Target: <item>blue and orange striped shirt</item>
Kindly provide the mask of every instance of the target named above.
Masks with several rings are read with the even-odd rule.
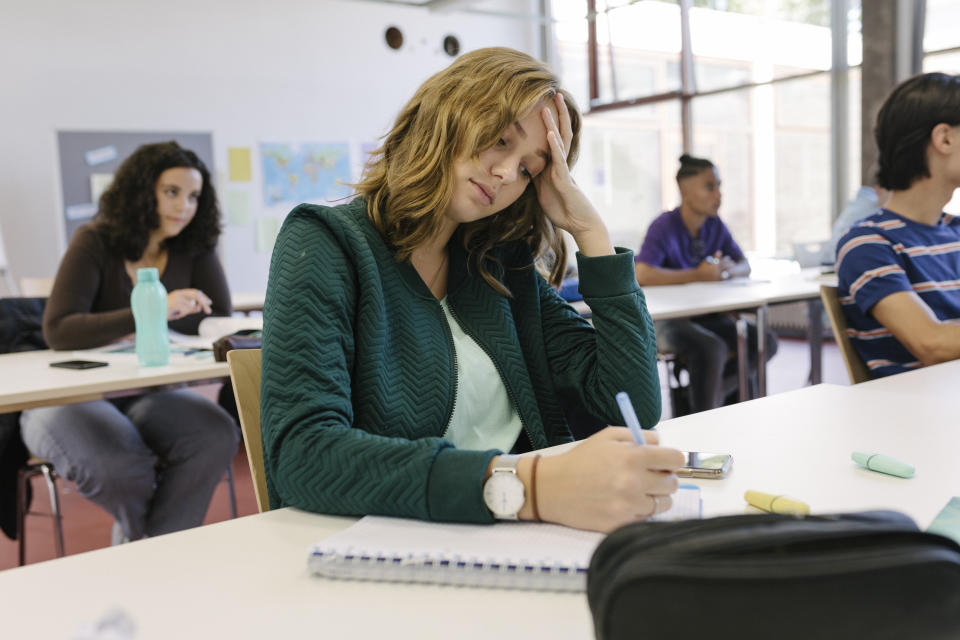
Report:
[[[873,306],[887,296],[900,291],[914,291],[941,321],[960,319],[960,218],[944,213],[936,225],[927,225],[910,220],[888,210],[883,209],[857,223],[841,238],[837,246],[838,295],[844,310],[851,342],[868,366],[873,377],[881,377],[920,367],[921,363],[871,313]]]

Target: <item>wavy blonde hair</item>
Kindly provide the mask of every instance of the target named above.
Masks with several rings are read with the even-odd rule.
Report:
[[[453,164],[460,157],[475,157],[495,144],[505,130],[541,101],[562,93],[570,116],[573,135],[566,163],[572,168],[578,154],[581,116],[571,95],[559,87],[558,79],[546,65],[517,50],[505,48],[484,48],[463,55],[450,66],[427,79],[401,111],[381,147],[372,152],[360,183],[355,185],[358,193],[367,199],[369,217],[387,243],[395,249],[397,260],[408,260],[414,248],[426,241],[436,232],[453,193]],[[499,244],[523,239],[552,284],[560,284],[568,255],[562,237],[543,212],[532,180],[519,199],[495,215],[462,225],[458,231],[474,265],[485,280],[504,295],[511,293],[491,272],[489,251]]]

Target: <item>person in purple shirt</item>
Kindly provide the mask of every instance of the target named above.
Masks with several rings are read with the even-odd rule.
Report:
[[[684,154],[676,177],[681,195],[680,206],[657,217],[651,224],[635,261],[636,277],[640,286],[648,286],[724,280],[734,277],[747,277],[750,272],[749,263],[718,214],[721,201],[721,182],[716,168],[711,161]],[[690,375],[690,410],[695,412],[714,408],[735,399],[738,393],[735,319],[727,312],[656,322],[658,350],[675,354],[685,365]],[[753,323],[748,323],[748,339],[751,383],[755,375],[757,356],[757,329]],[[777,341],[772,332],[767,332],[767,360],[777,352]]]

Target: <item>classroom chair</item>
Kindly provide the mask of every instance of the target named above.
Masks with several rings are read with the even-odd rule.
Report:
[[[18,541],[18,557],[20,566],[25,563],[25,517],[34,513],[29,510],[31,478],[43,474],[50,497],[50,515],[54,523],[56,557],[64,556],[64,539],[59,496],[56,484],[57,476],[51,463],[32,456],[20,440],[19,420],[20,412],[0,414],[0,449],[3,453],[3,467],[0,474],[0,492],[12,498],[9,503],[3,500],[5,531],[14,534]],[[47,348],[42,336],[42,318],[46,299],[41,297],[17,297],[13,298],[0,298],[0,353],[27,351]],[[7,527],[13,524],[12,533]],[[7,518],[12,514],[12,524]]]
[[[25,563],[26,536],[25,531],[25,520],[27,515],[46,515],[53,520],[55,533],[54,540],[56,557],[63,557],[65,553],[62,516],[58,491],[56,484],[57,476],[52,464],[44,460],[32,457],[17,470],[16,509],[16,526],[18,545],[18,565],[22,567]],[[38,475],[43,475],[49,495],[50,509],[50,514],[43,514],[29,510],[29,486],[32,478]]]
[[[665,364],[667,383],[669,390],[668,396],[670,404],[672,418],[684,416],[692,413],[691,406],[690,390],[689,385],[683,383],[682,374],[686,369],[686,364],[673,353],[658,351],[657,355],[658,361]]]
[[[871,379],[867,366],[853,346],[847,333],[847,328],[844,314],[840,303],[836,286],[821,284],[820,293],[824,308],[827,314],[836,342],[840,349],[851,384],[857,384]]]
[[[234,349],[226,353],[242,431],[253,482],[256,500],[259,512],[270,511],[270,506],[266,483],[261,433],[260,416],[261,349]]]

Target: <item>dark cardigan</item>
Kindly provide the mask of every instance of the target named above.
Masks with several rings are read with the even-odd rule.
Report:
[[[265,306],[262,381],[262,431],[268,488],[272,507],[291,505],[312,511],[339,514],[378,514],[447,521],[492,522],[482,498],[482,479],[490,459],[499,451],[461,451],[441,437],[452,412],[456,380],[449,326],[440,305],[409,262],[397,262],[369,220],[361,198],[334,208],[301,204],[286,219],[274,249]],[[620,249],[616,255],[590,258],[578,254],[581,290],[592,310],[594,327],[580,317],[533,268],[529,248],[518,243],[496,249],[512,299],[495,292],[468,264],[464,250],[455,241],[451,243],[447,301],[458,323],[487,351],[498,370],[524,426],[515,451],[541,448],[572,440],[558,397],[573,398],[593,415],[615,425],[622,422],[614,397],[617,391],[629,391],[643,426],[653,427],[661,414],[654,329],[634,275],[632,252]]]

